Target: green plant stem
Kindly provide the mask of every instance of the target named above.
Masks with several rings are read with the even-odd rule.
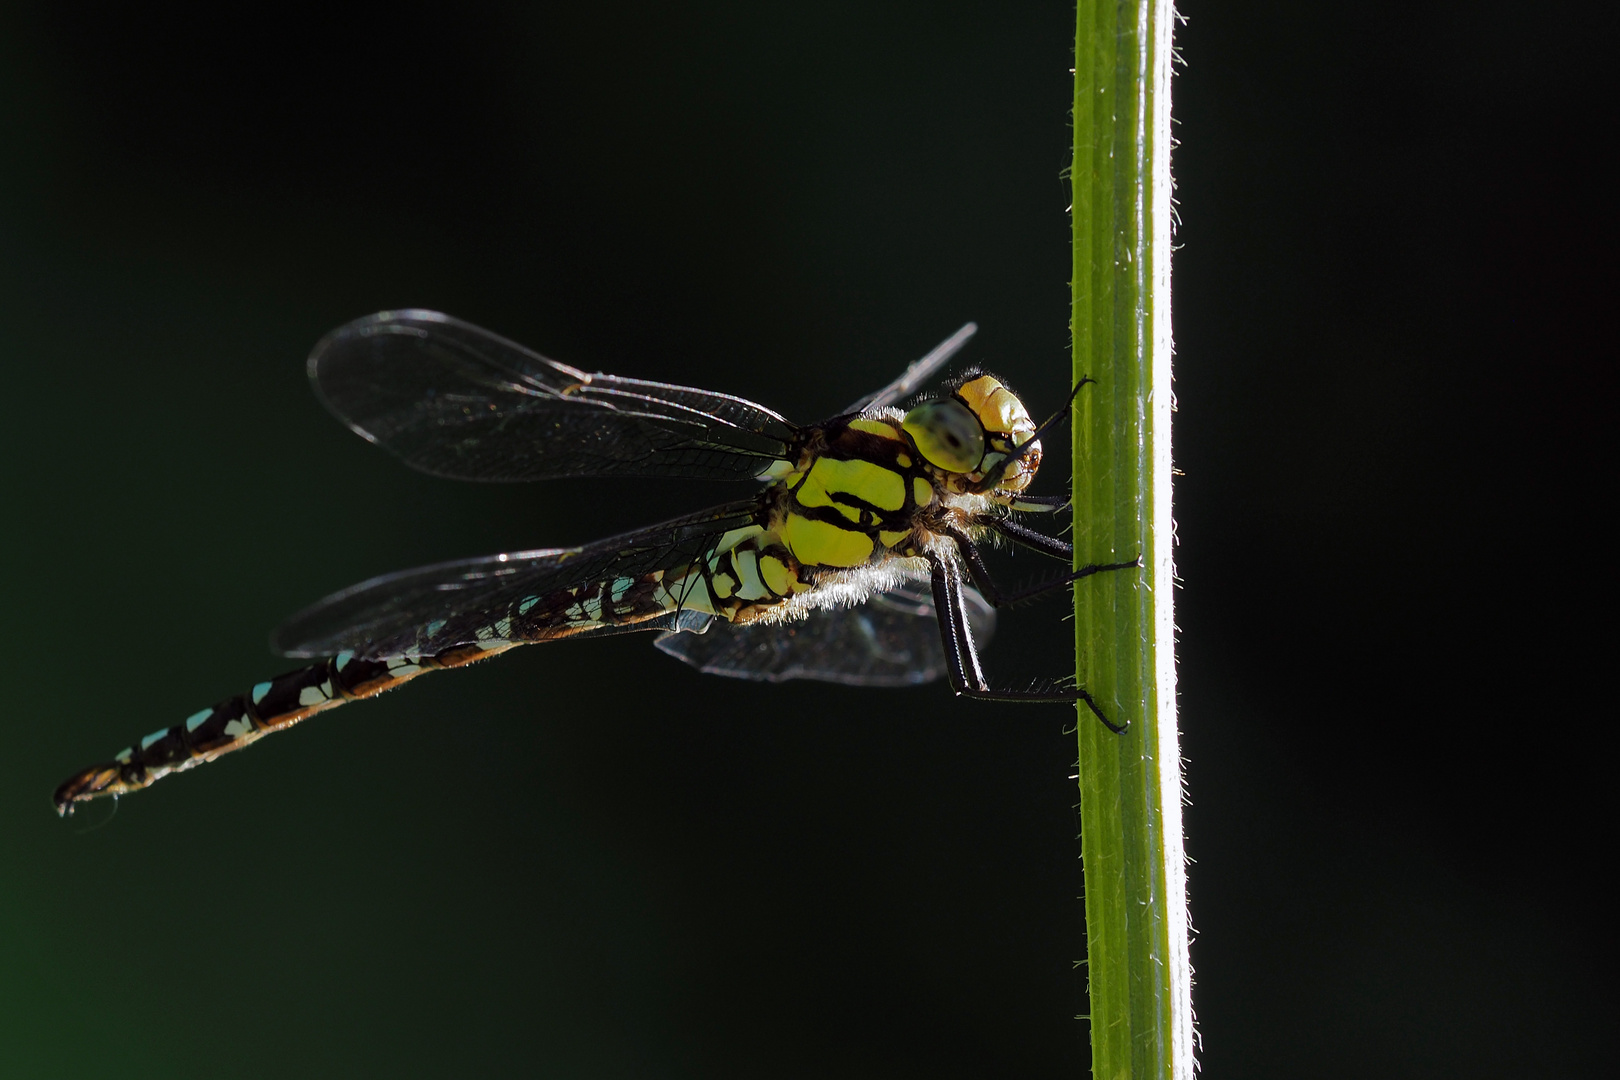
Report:
[[[1130,721],[1128,733],[1115,736],[1081,708],[1078,728],[1080,801],[1093,1076],[1103,1078],[1193,1077],[1193,1054],[1179,751],[1176,731],[1170,485],[1170,55],[1173,14],[1168,0],[1079,0],[1075,61],[1073,196],[1074,251],[1072,324],[1074,372],[1098,380],[1078,394],[1075,419],[1074,508],[1077,565],[1142,558],[1142,570],[1096,575],[1076,587],[1077,678],[1116,722]]]

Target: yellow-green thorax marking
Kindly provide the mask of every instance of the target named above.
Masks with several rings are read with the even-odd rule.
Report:
[[[1029,440],[1036,427],[1020,400],[993,376],[981,375],[964,382],[951,396],[903,413],[888,407],[806,429],[797,462],[781,462],[765,475],[774,482],[767,494],[762,522],[727,535],[708,562],[661,586],[683,609],[716,615],[736,623],[790,619],[807,609],[857,602],[870,592],[928,574],[924,555],[949,542],[942,534],[948,527],[974,536],[983,532],[973,519],[995,505],[1010,506],[1032,480],[1041,458],[1038,443],[1001,474],[997,467]]]
[[[931,621],[936,621],[944,669],[954,692],[996,701],[1082,701],[1118,732],[1085,690],[1001,691],[988,686],[975,653],[963,574],[997,607],[1100,571],[1134,567],[1135,561],[1083,568],[1060,581],[1015,595],[996,589],[976,545],[992,534],[1055,558],[1072,559],[1072,547],[1017,523],[1008,510],[1052,511],[1062,500],[1024,496],[1041,462],[1036,426],[1018,397],[993,376],[971,373],[948,394],[904,412],[888,406],[937,370],[973,330],[967,326],[849,414],[803,428],[756,404],[708,391],[578,371],[438,312],[380,312],[340,328],[317,345],[308,365],[317,394],[353,430],[427,473],[472,481],[627,475],[766,481],[746,498],[581,547],[541,549],[442,563],[374,578],[329,596],[291,619],[276,633],[277,649],[290,657],[319,658],[144,737],[104,763],[81,770],[57,788],[54,802],[64,814],[80,801],[142,789],[166,774],[210,761],[322,711],[377,694],[428,672],[466,665],[523,644],[640,630],[704,632],[716,617],[736,626],[810,620],[806,630],[765,628],[740,652],[721,637],[718,668],[686,649],[664,648],[694,666],[747,677],[808,677],[860,684],[869,671],[920,665],[917,636],[893,617],[815,611],[859,604],[910,581],[929,580]],[[897,589],[908,606],[917,592]]]

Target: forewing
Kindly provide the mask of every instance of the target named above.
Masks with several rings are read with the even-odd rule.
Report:
[[[925,585],[907,585],[877,595],[859,606],[814,610],[802,621],[768,625],[733,625],[717,619],[705,633],[669,633],[654,642],[660,650],[708,673],[767,682],[807,679],[857,686],[904,686],[930,682],[946,674],[946,663],[935,608]],[[994,629],[995,613],[976,591],[964,590],[971,627],[978,645],[987,642]]]
[[[849,407],[848,412],[859,412],[869,408],[886,406],[903,399],[920,389],[976,332],[978,326],[970,321],[909,367],[890,384],[859,399]]]
[[[552,360],[475,326],[432,311],[404,310],[373,314],[342,327],[319,341],[308,361],[308,374],[321,401],[353,430],[423,472],[462,480],[521,481],[560,477],[621,475],[723,479],[750,479],[788,453],[797,428],[776,413],[737,397],[690,388],[584,372]]]
[[[761,510],[758,498],[730,504],[578,548],[535,550],[447,562],[374,578],[331,595],[289,619],[272,634],[272,649],[291,657],[319,657],[348,652],[361,659],[434,654],[459,646],[552,640],[561,637],[652,629],[696,628],[705,617],[682,618],[678,607],[652,601],[653,574],[674,578],[711,552],[725,532],[752,524]],[[595,597],[598,616],[586,626],[577,615]]]

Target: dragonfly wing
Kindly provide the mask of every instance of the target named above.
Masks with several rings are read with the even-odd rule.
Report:
[[[271,635],[272,649],[289,657],[319,657],[347,653],[360,660],[437,654],[459,646],[497,647],[502,644],[543,641],[566,637],[656,629],[699,629],[710,616],[681,610],[678,596],[669,596],[660,583],[679,579],[693,564],[709,556],[726,532],[753,524],[762,510],[759,498],[732,503],[582,547],[517,552],[443,563],[381,576],[333,594],[289,619]]]
[[[374,314],[347,324],[320,340],[309,358],[308,371],[318,398],[354,431],[426,473],[463,480],[521,481],[560,477],[621,475],[729,479],[751,478],[788,453],[798,429],[773,411],[736,397],[690,388],[585,372],[557,362],[475,326],[433,311],[404,310]]]
[[[953,356],[959,351],[976,332],[976,323],[968,322],[923,357],[909,366],[901,375],[888,385],[859,399],[849,407],[848,412],[859,412],[868,408],[886,406],[903,399],[917,391]]]
[[[812,610],[803,621],[766,625],[736,625],[716,620],[705,633],[668,633],[656,640],[657,647],[706,673],[775,683],[797,678],[859,686],[904,686],[930,682],[946,674],[946,662],[933,602],[925,584],[909,584],[879,594],[855,607]],[[977,644],[986,643],[994,630],[995,612],[977,592],[965,589],[970,624]]]

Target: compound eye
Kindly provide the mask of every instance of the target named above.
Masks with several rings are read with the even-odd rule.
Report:
[[[965,405],[953,398],[921,405],[907,413],[903,421],[903,428],[912,438],[921,454],[934,465],[951,472],[966,473],[977,467],[983,458],[985,449],[984,429],[979,420]]]

